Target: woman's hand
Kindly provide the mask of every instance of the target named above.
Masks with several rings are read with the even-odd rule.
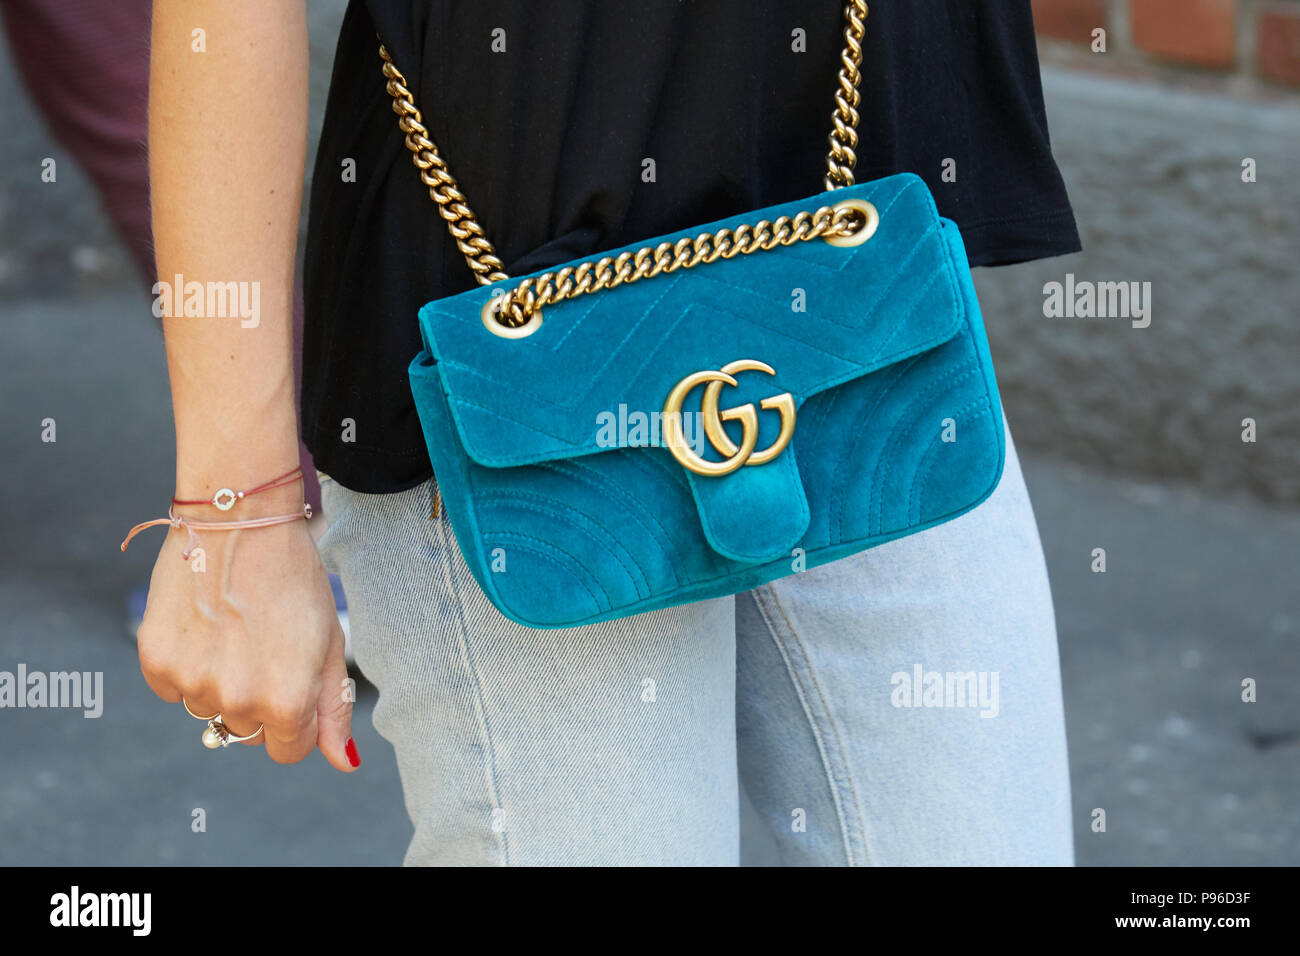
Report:
[[[344,657],[344,641],[327,576],[305,521],[254,529],[200,533],[201,556],[180,557],[188,539],[184,530],[170,530],[154,567],[146,610],[138,638],[141,669],[151,689],[167,702],[186,703],[197,716],[218,714],[234,736],[251,735],[264,723],[264,732],[249,744],[266,746],[269,757],[280,763],[297,763],[318,747],[331,764],[345,773],[355,769],[349,758],[352,699]],[[239,504],[242,511],[256,501],[260,508],[239,517],[289,513],[301,505],[300,488],[291,486],[287,494],[260,495]]]
[[[254,488],[298,460],[292,333],[294,264],[306,153],[308,48],[305,0],[156,0],[153,10],[149,118],[151,205],[158,274],[180,308],[162,310],[177,446],[176,497],[199,500],[220,487]],[[281,763],[302,760],[316,745],[338,770],[353,770],[347,756],[351,708],[345,688],[343,641],[326,575],[304,521],[262,528],[200,533],[204,571],[179,556],[188,535],[171,529],[156,563],[139,643],[142,670],[151,687],[167,701],[185,700],[197,715],[220,714],[232,733],[243,737],[264,723],[268,754]],[[250,496],[224,515],[205,505],[181,510],[206,520],[234,520],[289,513],[303,506],[297,485]],[[240,309],[232,310],[212,290],[239,289]]]

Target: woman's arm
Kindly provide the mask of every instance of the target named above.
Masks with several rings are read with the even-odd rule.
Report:
[[[153,220],[159,281],[224,289],[226,306],[204,295],[204,316],[185,316],[186,288],[171,288],[172,311],[163,321],[176,427],[176,498],[203,499],[221,487],[250,488],[283,473],[299,461],[291,353],[294,261],[306,150],[308,51],[304,0],[154,0],[148,131]],[[169,702],[184,697],[195,714],[221,713],[234,734],[247,735],[264,722],[267,751],[277,762],[299,761],[317,746],[339,770],[352,769],[345,750],[351,731],[341,635],[327,578],[304,521],[258,529],[202,533],[203,572],[180,558],[185,532],[172,530],[157,560],[139,641],[142,670],[152,689]],[[184,510],[203,520],[235,520],[290,513],[302,507],[302,485],[295,484],[244,499],[225,515],[208,505]]]
[[[178,272],[186,282],[247,283],[258,292],[259,315],[248,320],[240,316],[164,319],[177,433],[177,497],[242,480],[257,483],[291,468],[298,458],[292,372],[292,285],[306,146],[308,66],[304,0],[156,0],[154,6],[149,115],[150,171],[154,235],[159,279],[170,285]],[[194,30],[203,30],[206,52],[194,52]],[[174,302],[184,290],[171,289]]]

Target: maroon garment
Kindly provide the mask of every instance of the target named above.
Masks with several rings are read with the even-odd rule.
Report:
[[[56,139],[90,177],[112,222],[123,237],[142,274],[151,286],[155,275],[151,231],[146,150],[148,77],[151,0],[3,0],[0,5],[14,61],[31,97]]]

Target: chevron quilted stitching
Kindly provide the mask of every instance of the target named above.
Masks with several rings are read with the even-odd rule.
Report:
[[[920,498],[917,494],[917,489],[921,487],[923,495],[925,485],[928,481],[929,474],[938,458],[937,452],[945,444],[936,437],[922,457],[920,465],[914,475],[908,496],[908,520],[912,525],[920,521]],[[978,408],[988,407],[988,396],[981,396],[950,415],[956,423],[960,423],[966,414]]]
[[[517,542],[516,546],[523,550],[527,550],[544,555],[553,555],[555,551],[567,558],[570,571],[574,568],[582,570],[592,584],[600,591],[600,595],[604,598],[603,603],[598,599],[595,592],[588,588],[589,592],[598,605],[608,608],[614,606],[600,581],[583,562],[564,548],[549,541],[519,532],[498,532],[489,536],[485,534],[484,539],[488,542]]]
[[[664,283],[664,288],[658,297],[644,308],[640,317],[629,327],[620,340],[610,349],[605,361],[595,372],[592,376],[592,382],[599,380],[621,355],[628,342],[638,329],[649,320],[664,300],[679,284],[684,276],[681,272],[670,277],[670,281]],[[681,321],[679,317],[674,326]],[[586,394],[590,394],[590,388]]]
[[[821,426],[830,415],[841,394],[840,390],[831,390],[818,396],[814,396],[797,409],[801,417],[799,424],[803,425],[811,435],[816,436],[820,434]],[[823,397],[823,401],[814,404],[812,398]]]
[[[870,365],[878,363],[882,365],[894,363],[917,354],[923,354],[928,348],[918,351],[915,346],[907,346],[892,354],[881,357],[880,352],[887,343],[892,340],[899,329],[905,327],[905,320],[895,325],[886,340],[866,364]],[[838,376],[825,379],[808,387],[807,394],[812,395],[836,385],[843,384],[846,379]],[[933,281],[940,273],[935,273],[923,288],[921,296],[913,300],[904,314],[909,320],[914,313],[925,292],[933,285]]]
[[[927,228],[924,234],[916,239],[891,279],[883,289],[872,289],[876,294],[875,300],[866,308],[867,314],[875,314],[880,308],[882,303],[888,300],[897,286],[906,278],[912,277],[912,273],[907,271],[916,257],[920,252],[928,239],[938,234],[938,224]],[[936,270],[948,267],[951,263],[943,262],[935,265]]]
[[[870,485],[872,489],[871,502],[871,515],[874,519],[876,532],[880,533],[883,496],[881,492],[882,485],[887,482],[898,463],[894,458],[894,452],[900,444],[910,438],[914,439],[914,435],[895,428],[884,452],[877,461],[873,470]],[[952,386],[976,374],[979,370],[978,365],[973,364],[950,372],[938,380],[930,384],[919,394],[912,396],[908,405],[898,417],[900,423],[920,404],[922,399],[939,391],[946,386]],[[883,477],[881,473],[882,466],[885,470]]]
[[[556,434],[539,426],[523,421],[511,413],[464,398],[456,399],[448,399],[453,407],[478,409],[492,416],[513,422],[537,434],[544,435],[569,448],[579,448],[566,436]],[[514,464],[525,465],[554,458],[554,451],[549,450],[538,451],[534,456],[519,458],[507,458],[500,456],[479,456],[485,465],[501,465]]]
[[[849,483],[840,476],[850,462],[856,460],[858,447],[866,435],[880,435],[877,428],[862,428],[856,432],[844,453],[836,462],[834,488],[830,513],[835,516],[828,530],[832,541],[838,541],[842,533],[842,520]],[[875,496],[879,488],[881,467],[889,468],[889,451],[895,441],[908,437],[909,433],[897,431],[897,423],[905,419],[909,408],[916,402],[909,400],[909,404],[896,415],[890,438],[886,439],[885,448],[876,460],[869,480],[865,483],[871,491],[869,518],[875,516]],[[953,379],[971,373],[977,366],[950,368],[939,378],[928,381],[924,389],[925,394],[930,394],[944,387]],[[911,382],[911,378],[905,373],[898,377],[889,389],[879,395],[873,404],[872,409],[862,420],[877,425],[875,413],[899,384]],[[913,366],[924,360],[925,356],[918,356],[913,362]]]
[[[662,337],[653,352],[647,353],[626,377],[627,382],[637,382],[643,371],[658,359],[662,351],[672,347],[672,333],[694,313],[706,309],[710,312],[730,315],[739,321],[768,333],[775,334],[815,349],[838,361],[842,361],[835,353],[822,349],[795,336],[757,321],[752,317],[712,303],[705,307],[693,302],[679,312],[677,318]]]
[[[711,312],[729,315],[761,331],[779,336],[823,354],[836,361],[846,365],[854,364],[833,351],[799,334],[804,329],[796,322],[791,326],[791,319],[785,319],[783,312],[788,308],[784,303],[773,311],[782,316],[784,323],[772,324],[750,313],[737,311],[714,299],[706,307]],[[702,275],[700,281],[759,299],[763,305],[771,307],[771,300],[752,289],[726,282],[710,275]],[[848,326],[827,316],[808,314],[818,320],[838,325],[854,332],[860,332],[862,323]]]
[[[569,436],[558,434],[525,421],[505,410],[484,405],[469,399],[449,396],[450,402],[455,406],[478,409],[487,413],[513,422],[529,430],[546,436],[570,448],[581,450],[586,448],[586,444],[575,444]],[[553,457],[554,451],[541,451],[535,458],[488,456],[479,454],[484,464],[495,465],[527,464]],[[838,359],[833,352],[819,348],[797,337],[755,322],[748,317],[727,309],[710,307],[711,311],[730,313],[740,320],[809,346]],[[438,364],[448,364],[503,386],[513,386],[519,391],[515,383],[449,360],[444,360]],[[814,383],[806,391],[796,392],[802,397],[808,397],[845,380],[846,372]],[[869,361],[889,363],[908,357],[905,349],[898,353],[883,357],[877,352]],[[643,358],[629,378],[633,379],[658,356],[658,350]],[[578,406],[581,401],[559,406],[539,396],[529,395],[530,400],[570,410]],[[929,289],[939,274],[935,272],[922,291]],[[914,300],[906,315],[913,314],[919,300]],[[894,326],[887,340],[891,340],[902,325]],[[687,313],[683,313],[678,321],[684,320]]]
[[[834,407],[847,392],[843,388],[821,393],[816,397],[824,399],[818,419],[803,423],[807,426],[801,430],[799,440],[801,448],[807,449],[809,458],[818,458],[821,454],[823,436],[832,436],[836,433],[827,425]],[[892,373],[892,379],[881,382],[882,392],[878,393],[872,411],[883,397],[894,384],[906,374],[919,357],[913,357],[909,360],[900,363],[876,373],[877,377]],[[860,419],[856,414],[847,420],[863,422],[870,418],[870,412]],[[828,538],[830,533],[828,526],[827,532]]]
[[[867,429],[863,427],[854,433],[850,449],[842,452],[840,457],[836,460],[831,486],[833,490],[830,507],[827,513],[827,539],[832,543],[840,541],[841,523],[838,519],[843,507],[843,501],[848,487],[846,483],[840,480],[840,475],[847,461],[851,458]],[[916,363],[920,361],[921,355],[912,358],[900,368],[894,379],[876,396],[871,408],[865,415],[854,414],[852,418],[865,424],[873,422],[875,412],[898,384],[906,380],[907,374]],[[831,516],[837,516],[833,524]]]
[[[513,546],[526,553],[534,554],[567,573],[584,588],[598,612],[610,609],[612,605],[598,581],[584,581],[584,575],[589,578],[591,574],[579,563],[572,563],[557,559],[551,551],[559,550],[563,554],[563,549],[554,548],[546,542],[529,536],[517,534],[508,534],[500,537],[507,538],[517,541]],[[595,584],[605,598],[603,602],[591,588],[591,584]],[[575,567],[582,571],[582,575],[575,573]]]
[[[861,365],[871,365],[880,360],[886,346],[904,329],[920,302],[942,273],[948,281],[954,303],[959,303],[959,298],[952,289],[952,281],[945,268],[952,264],[945,260],[936,267],[919,291],[911,299],[904,318],[892,320],[890,333],[873,354]],[[877,296],[877,301],[861,311],[862,319],[855,323],[840,322],[833,315],[809,314],[817,319],[856,332],[861,331],[869,318],[879,311],[880,303],[888,299],[902,279],[900,271]],[[790,330],[753,319],[717,305],[712,305],[712,309],[734,315],[775,334],[782,335],[841,361],[845,361],[833,351],[823,348]],[[733,291],[757,297],[766,305],[771,301],[754,291],[705,273],[701,280]],[[800,389],[801,394],[809,396],[831,385],[844,381],[844,376],[837,374]],[[905,263],[909,264],[925,240],[939,231],[937,226],[914,241]],[[888,356],[883,361],[895,361],[897,356]],[[909,346],[899,351],[901,355],[915,346]]]
[[[825,424],[831,416],[835,406],[846,393],[844,389],[832,389],[822,391],[811,397],[806,404],[814,405],[816,418],[807,417],[800,420],[800,436],[804,442],[819,440],[822,435],[827,434]],[[879,382],[879,377],[892,372],[895,379],[901,377],[912,364],[916,356],[908,356],[904,360],[887,367],[879,369],[870,377]],[[814,455],[818,454],[817,450],[821,444],[810,445]],[[804,407],[799,407],[800,414],[804,414]],[[820,402],[814,403],[814,399],[820,399]]]
[[[677,527],[682,534],[676,534],[660,522],[656,511],[649,510],[639,499],[631,496],[621,489],[604,481],[598,470],[583,459],[567,459],[546,465],[580,480],[587,479],[591,481],[587,486],[599,495],[603,491],[613,491],[627,504],[650,520],[661,533],[657,536],[662,552],[669,560],[668,569],[678,586],[695,583],[689,574],[684,580],[680,573],[689,571],[674,554],[680,551],[684,540],[691,542],[705,542],[701,530],[694,522],[683,526],[679,521]],[[674,464],[670,466],[658,461],[659,455],[651,453],[626,456],[625,463],[637,469],[654,468],[669,477],[671,485],[681,490],[685,509],[693,508],[691,495],[680,468]],[[708,568],[721,569],[730,566],[729,562],[706,547],[694,556],[693,560],[702,561]],[[644,497],[662,511],[665,500],[664,495],[651,492]],[[628,517],[642,523],[636,514],[628,513]]]
[[[549,462],[530,466],[549,470],[582,481],[600,496],[607,495],[612,491],[621,500],[632,506],[635,511],[630,510],[624,513],[656,537],[665,555],[671,555],[673,551],[673,537],[652,511],[635,498],[605,480],[598,472],[594,474],[589,470],[578,467],[573,460]],[[649,521],[641,520],[638,513]]]
[[[682,469],[675,465],[670,465],[664,460],[665,456],[652,454],[630,456],[628,460],[637,467],[650,467],[659,470],[668,480],[670,484],[680,487],[689,495],[689,487]]]
[[[893,328],[883,342],[882,341],[870,360],[873,364],[880,359],[882,354],[898,333],[912,317],[934,283],[941,273],[937,270],[929,278],[919,292],[913,298],[904,312],[902,319],[895,323]],[[893,357],[889,356],[883,361],[892,361]]]
[[[565,522],[587,535],[611,553],[632,582],[639,595],[644,596],[649,590],[650,577],[637,559],[634,552],[619,541],[619,537],[592,515],[556,498],[531,492],[512,491],[508,492],[492,492],[480,494],[476,500],[480,507],[480,522],[486,536],[490,536],[496,532],[484,514],[486,504],[497,502],[502,507],[526,509],[553,519],[558,522]],[[604,533],[603,539],[592,534],[582,521],[590,522]],[[620,556],[620,552],[632,562],[631,568]]]
[[[580,407],[592,392],[596,391],[604,374],[620,357],[628,341],[635,332],[654,312],[662,301],[677,284],[680,279],[678,274],[670,278],[659,298],[645,308],[640,318],[625,333],[623,338],[610,350],[604,363],[590,375],[585,392],[569,392],[569,399],[562,403],[552,401],[534,392],[527,392],[518,378],[499,377],[484,369],[446,358],[439,359],[439,364],[479,377],[509,390],[533,402],[546,404],[567,411]],[[661,337],[661,341],[669,338],[673,330],[682,320],[681,313]],[[453,403],[475,404],[466,400],[452,396]],[[570,329],[565,337],[574,330]]]
[[[568,328],[562,336],[548,348],[554,354],[560,352],[568,338],[581,328],[589,316],[597,310],[600,304],[599,296],[593,296],[588,300],[586,309],[576,318],[570,320]]]

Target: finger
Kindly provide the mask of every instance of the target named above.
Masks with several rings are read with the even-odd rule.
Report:
[[[182,693],[176,681],[172,679],[169,669],[154,660],[146,650],[146,643],[138,638],[138,659],[142,675],[146,683],[157,696],[168,703],[179,703],[182,697]]]
[[[306,719],[293,714],[271,715],[264,719],[265,725],[263,736],[268,756],[277,763],[288,764],[299,762],[314,750],[317,733],[317,718],[314,711],[309,711]]]
[[[147,665],[142,658],[141,663],[141,672],[147,685],[163,701],[174,704],[182,702],[182,694],[178,686],[162,671]]]
[[[342,772],[354,772],[360,765],[360,757],[352,737],[351,727],[355,684],[348,678],[342,635],[340,631],[327,653],[322,674],[321,692],[317,704],[318,730],[316,745],[330,764]]]
[[[222,712],[222,723],[227,729],[231,737],[248,737],[256,734],[252,739],[238,741],[238,743],[249,746],[262,746],[265,742],[265,732],[258,732],[262,729],[262,722],[245,710],[234,713]]]

